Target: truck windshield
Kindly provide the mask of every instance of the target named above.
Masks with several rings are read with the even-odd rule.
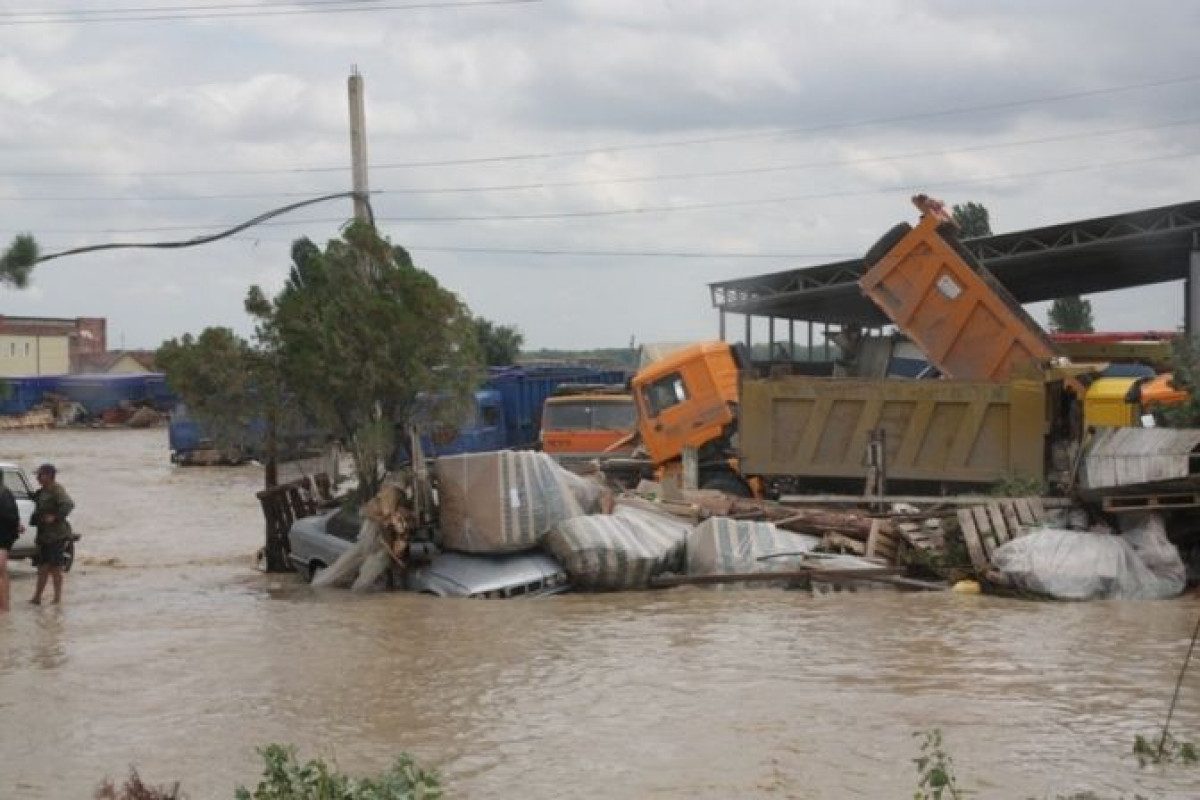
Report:
[[[636,425],[636,412],[632,400],[619,402],[606,402],[596,403],[593,407],[593,428],[607,430],[632,430]]]
[[[687,400],[688,396],[684,382],[680,373],[676,372],[663,377],[645,387],[644,396],[649,410],[650,416],[655,417],[664,410]]]
[[[592,427],[592,420],[591,405],[589,401],[548,403],[544,411],[543,428],[549,430],[584,430]]]

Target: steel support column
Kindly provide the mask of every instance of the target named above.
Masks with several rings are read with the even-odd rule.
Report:
[[[1199,237],[1193,237],[1193,248],[1190,253],[1188,276],[1185,282],[1185,330],[1189,338],[1200,336],[1200,244]]]

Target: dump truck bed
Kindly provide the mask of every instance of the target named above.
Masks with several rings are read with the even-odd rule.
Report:
[[[1038,380],[1016,380],[1005,383],[928,380],[820,378],[791,376],[768,379],[747,379],[742,382],[740,417],[740,461],[743,473],[767,477],[866,478],[865,448],[872,429],[884,429],[887,479],[961,483],[990,483],[1016,476],[1042,479],[1045,471],[1047,386]]]
[[[1058,353],[1041,329],[1001,285],[981,266],[975,265],[939,232],[939,219],[928,215],[889,249],[860,280],[861,289],[891,321],[925,352],[931,362],[947,377],[962,380],[1006,381],[1015,375],[1034,376]]]

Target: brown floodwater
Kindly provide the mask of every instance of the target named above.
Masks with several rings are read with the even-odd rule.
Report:
[[[1101,796],[1200,797],[1200,767],[1139,768],[1129,752],[1134,735],[1153,733],[1162,720],[1200,605],[1194,597],[1167,602],[1038,603],[950,594],[859,593],[816,597],[767,589],[566,596],[539,600],[474,601],[308,589],[292,575],[266,576],[253,569],[263,527],[253,494],[262,478],[258,468],[176,468],[168,463],[165,430],[7,433],[0,437],[0,458],[32,466],[50,459],[77,503],[74,525],[84,536],[62,608],[28,606],[34,572],[24,563],[13,565],[14,611],[0,621],[0,798],[89,798],[99,780],[136,766],[150,782],[181,781],[191,798],[227,798],[258,775],[254,747],[278,740],[356,771],[379,771],[404,750],[442,772],[451,798],[911,798],[918,733],[938,726],[944,733],[962,784],[984,798],[1021,798],[1090,790]],[[1185,736],[1200,738],[1200,667],[1198,662],[1188,675],[1174,725]]]

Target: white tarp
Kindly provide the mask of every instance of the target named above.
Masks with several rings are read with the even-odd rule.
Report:
[[[1161,514],[1148,512],[1137,512],[1119,515],[1121,535],[1050,528],[1039,529],[1002,545],[992,554],[992,565],[1016,588],[1065,600],[1114,599],[1159,599],[1177,596],[1186,586],[1186,568],[1176,548],[1167,538]]]

